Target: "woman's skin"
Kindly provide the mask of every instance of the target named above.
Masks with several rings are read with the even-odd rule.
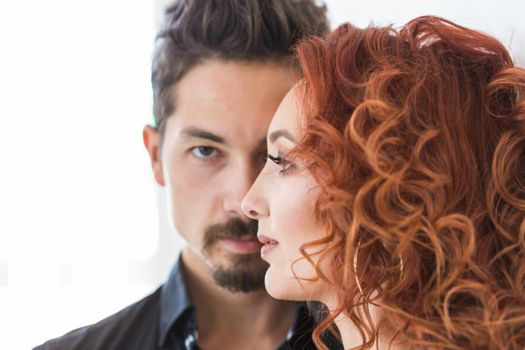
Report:
[[[323,227],[314,219],[314,204],[318,194],[318,187],[311,176],[300,162],[287,158],[287,153],[294,147],[301,136],[301,118],[296,101],[295,87],[285,97],[275,114],[270,125],[267,138],[268,158],[264,167],[241,205],[248,216],[258,220],[258,237],[265,246],[261,249],[261,257],[270,264],[265,276],[265,284],[269,294],[278,299],[296,300],[327,299],[328,295],[324,283],[304,280],[317,277],[314,268],[301,255],[300,248],[304,243],[321,238],[323,234]]]
[[[301,86],[296,84],[285,97],[276,112],[269,127],[267,140],[268,148],[268,161],[243,201],[242,207],[247,216],[259,221],[258,239],[264,244],[260,256],[271,265],[265,274],[265,286],[270,295],[277,299],[296,300],[315,300],[324,303],[330,310],[335,308],[337,300],[334,292],[324,280],[318,279],[314,268],[300,253],[301,245],[324,237],[324,227],[315,219],[314,208],[319,188],[310,174],[299,160],[287,158],[287,154],[303,135],[304,126],[301,106],[297,98],[297,90]],[[340,315],[335,319],[346,350],[361,344],[361,339],[354,325],[346,315]],[[377,320],[377,308],[370,305],[371,316]],[[309,254],[323,248],[317,246],[305,249]],[[381,344],[380,348],[387,348],[386,344]],[[315,254],[312,259],[317,263]]]

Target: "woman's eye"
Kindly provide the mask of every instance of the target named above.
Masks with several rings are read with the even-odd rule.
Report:
[[[192,153],[195,157],[203,159],[208,158],[215,156],[218,152],[216,148],[212,147],[204,146],[197,146],[190,149]]]
[[[280,156],[279,155],[275,157],[269,154],[267,155],[268,159],[269,159],[276,164],[280,166],[279,174],[282,175],[287,175],[285,174],[294,168],[294,164],[285,159]]]

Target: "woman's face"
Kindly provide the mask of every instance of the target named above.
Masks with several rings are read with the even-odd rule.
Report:
[[[258,238],[264,245],[261,251],[261,257],[270,264],[265,276],[265,286],[270,295],[278,299],[301,300],[323,300],[324,287],[325,283],[320,280],[312,281],[303,280],[317,277],[314,267],[301,255],[300,249],[303,244],[322,238],[324,234],[323,226],[315,219],[314,207],[319,191],[318,186],[300,161],[288,158],[288,153],[303,135],[303,122],[302,111],[297,99],[297,84],[285,97],[278,108],[270,125],[267,136],[268,158],[263,169],[243,201],[242,207],[247,216],[258,220]],[[318,251],[322,246],[306,248],[307,253]],[[312,256],[313,260],[317,262],[317,256]]]

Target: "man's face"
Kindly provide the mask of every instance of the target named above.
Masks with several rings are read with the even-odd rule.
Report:
[[[252,63],[228,62],[212,60],[198,65],[189,71],[181,80],[174,91],[175,103],[175,112],[167,119],[156,172],[157,181],[166,188],[170,212],[175,229],[188,241],[183,253],[184,262],[206,266],[207,272],[211,272],[216,282],[233,291],[250,291],[264,286],[264,274],[268,266],[260,257],[260,244],[256,236],[257,224],[245,216],[241,209],[241,202],[263,166],[266,156],[266,131],[273,115],[282,98],[297,80],[297,75],[288,66],[271,63]]]

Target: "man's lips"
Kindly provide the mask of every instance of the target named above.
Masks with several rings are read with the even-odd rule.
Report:
[[[278,241],[275,240],[267,236],[262,234],[258,234],[257,236],[259,240],[259,242],[263,244],[263,246],[261,249],[261,256],[264,260],[272,250],[278,245]]]
[[[221,240],[228,249],[237,253],[246,254],[256,253],[261,249],[262,245],[254,236],[250,235],[244,235],[237,238],[222,238]]]

